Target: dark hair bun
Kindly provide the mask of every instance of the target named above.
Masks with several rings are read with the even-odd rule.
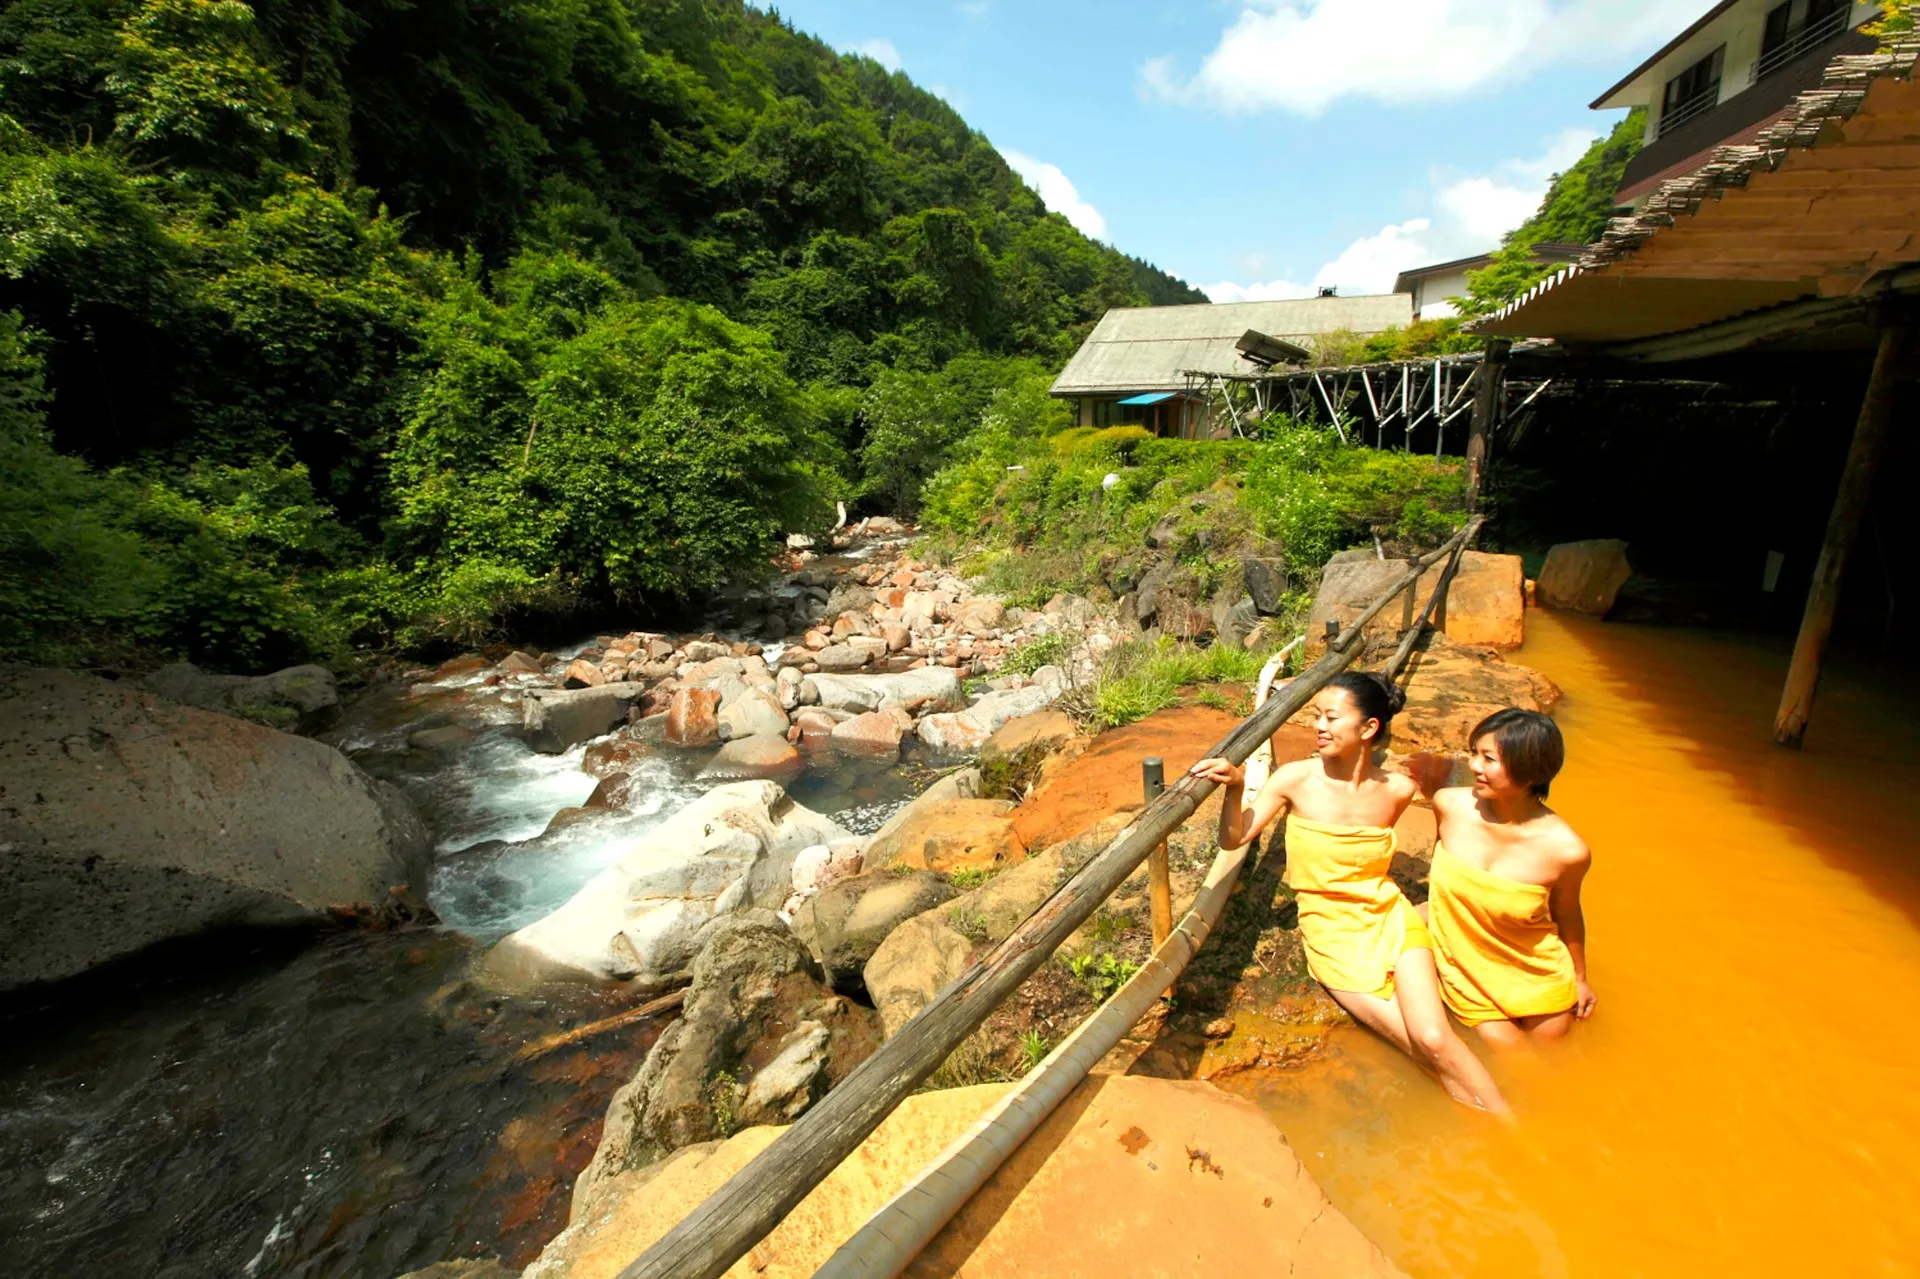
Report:
[[[1404,707],[1405,695],[1390,679],[1377,672],[1343,671],[1328,680],[1328,687],[1340,689],[1348,694],[1364,717],[1378,721],[1381,727],[1375,739],[1376,745],[1384,745],[1390,737],[1390,722]]]

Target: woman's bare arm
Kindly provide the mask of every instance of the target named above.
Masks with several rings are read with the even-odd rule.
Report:
[[[1577,995],[1574,1011],[1577,1018],[1584,1019],[1591,1015],[1597,1002],[1587,977],[1585,924],[1581,900],[1581,885],[1591,864],[1590,851],[1576,840],[1577,852],[1569,857],[1551,890],[1550,910],[1562,940],[1566,945],[1574,967]]]
[[[1208,758],[1197,763],[1189,772],[1223,786],[1222,807],[1218,825],[1218,841],[1222,848],[1231,849],[1243,846],[1265,829],[1286,805],[1284,770],[1276,770],[1257,793],[1251,806],[1246,804],[1244,794],[1245,771],[1224,758]]]

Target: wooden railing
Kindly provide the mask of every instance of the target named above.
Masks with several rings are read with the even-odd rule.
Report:
[[[1149,854],[1183,824],[1215,787],[1209,782],[1184,774],[999,945],[939,993],[825,1097],[620,1273],[619,1279],[716,1279],[771,1230],[955,1050],[1118,889]],[[1404,663],[1419,630],[1431,619],[1461,556],[1483,521],[1476,516],[1440,549],[1408,562],[1408,569],[1331,641],[1320,660],[1280,690],[1208,752],[1242,763],[1331,679],[1359,656],[1364,629],[1393,600],[1416,589],[1426,570],[1443,559],[1449,560],[1419,626],[1404,639],[1394,663]]]

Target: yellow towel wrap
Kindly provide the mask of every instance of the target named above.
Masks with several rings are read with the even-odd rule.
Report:
[[[1551,917],[1548,888],[1498,876],[1459,860],[1436,845],[1429,883],[1429,924],[1443,1001],[1465,1026],[1476,1026],[1490,1021],[1563,1012],[1573,1006],[1577,997],[1572,959]]]
[[[1286,882],[1295,892],[1301,933],[1312,975],[1330,989],[1366,993],[1389,999],[1394,995],[1394,972],[1400,956],[1409,949],[1430,949],[1427,929],[1387,874],[1398,841],[1391,827],[1339,826],[1314,822],[1289,814],[1286,821]]]

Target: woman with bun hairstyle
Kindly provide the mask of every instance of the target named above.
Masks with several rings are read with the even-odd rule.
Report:
[[[1428,912],[1441,993],[1451,1013],[1492,1043],[1507,1046],[1565,1037],[1574,1022],[1591,1016],[1597,1001],[1587,981],[1581,886],[1591,862],[1590,850],[1566,822],[1545,805],[1551,781],[1564,762],[1564,742],[1553,720],[1537,712],[1507,708],[1484,719],[1470,734],[1472,786],[1441,789],[1434,798],[1439,837],[1430,874]]]
[[[1224,758],[1203,759],[1190,772],[1225,787],[1218,840],[1226,849],[1245,845],[1285,810],[1286,883],[1294,890],[1310,972],[1351,1015],[1436,1073],[1451,1096],[1466,1104],[1504,1115],[1506,1106],[1487,1069],[1453,1031],[1442,1005],[1427,928],[1387,874],[1397,844],[1393,827],[1417,793],[1410,777],[1380,770],[1376,758],[1388,739],[1388,725],[1404,700],[1392,683],[1377,674],[1348,672],[1335,676],[1313,701],[1316,756],[1278,766],[1248,806],[1244,798],[1245,771]]]

